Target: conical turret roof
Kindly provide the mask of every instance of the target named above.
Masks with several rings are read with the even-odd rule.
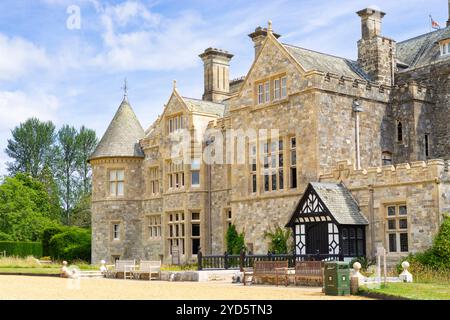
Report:
[[[138,157],[143,158],[144,154],[142,149],[139,144],[139,140],[144,137],[144,131],[129,103],[127,98],[125,97],[108,127],[106,131],[89,160],[107,157]]]

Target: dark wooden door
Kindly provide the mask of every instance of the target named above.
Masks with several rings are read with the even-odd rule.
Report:
[[[306,254],[329,254],[328,249],[328,223],[310,223],[312,224],[307,224],[306,229]]]

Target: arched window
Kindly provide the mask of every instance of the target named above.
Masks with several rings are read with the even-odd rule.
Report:
[[[388,151],[383,151],[382,154],[382,165],[392,165],[392,153]]]
[[[402,123],[401,121],[397,121],[397,140],[398,142],[402,142],[403,140],[403,132]]]

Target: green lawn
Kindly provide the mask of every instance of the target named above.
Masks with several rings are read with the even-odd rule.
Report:
[[[385,286],[383,285],[378,289],[374,289],[362,288],[362,291],[369,292],[379,293],[390,296],[397,297],[401,297],[416,300],[450,300],[450,283],[389,283]]]
[[[35,267],[37,268],[0,268],[0,273],[19,273],[38,274],[59,274],[60,272],[60,268],[41,268]]]

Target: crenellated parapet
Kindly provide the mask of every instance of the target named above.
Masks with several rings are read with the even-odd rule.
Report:
[[[378,83],[362,79],[363,78],[354,78],[346,76],[342,76],[334,73],[313,72],[306,75],[305,78],[308,79],[308,87],[313,88],[313,87],[323,91],[332,92],[349,96],[357,97],[363,99],[368,99],[384,103],[388,103],[390,98],[391,91],[392,91],[391,87]]]
[[[428,102],[433,102],[434,91],[432,86],[427,85],[413,80],[409,80],[408,82],[400,82],[395,85],[392,92],[394,101],[405,102],[413,100]]]
[[[447,165],[443,159],[434,159],[426,161],[419,161],[408,163],[402,163],[394,165],[389,165],[377,167],[370,167],[365,169],[357,170],[351,162],[347,161],[339,161],[336,166],[330,171],[319,176],[319,181],[328,182],[337,182],[342,181],[348,186],[352,188],[371,186],[384,186],[425,182],[433,182],[440,183],[440,181],[449,179]]]

